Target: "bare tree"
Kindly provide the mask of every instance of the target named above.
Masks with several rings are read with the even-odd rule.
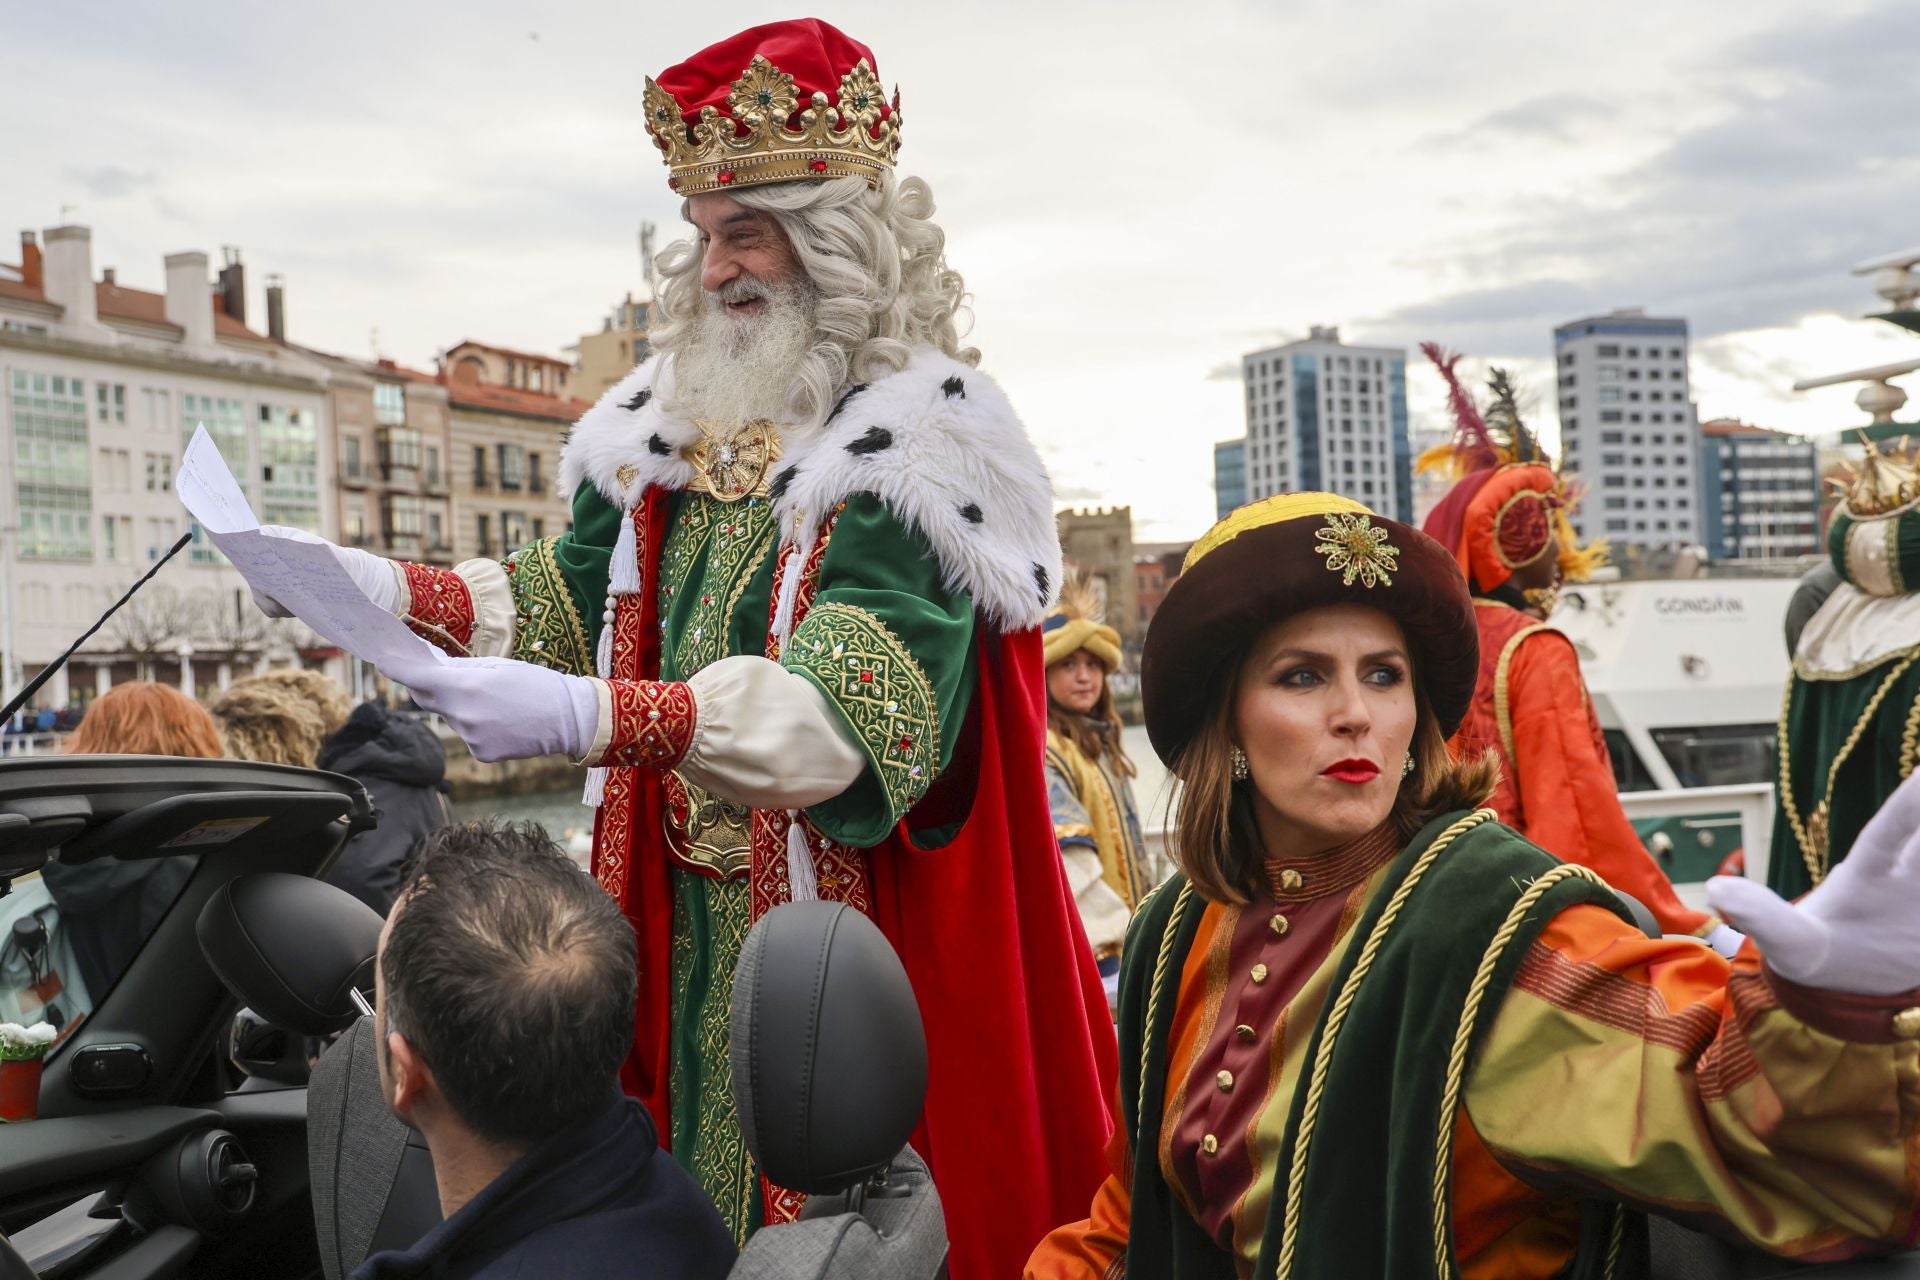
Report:
[[[121,648],[132,655],[141,678],[152,678],[156,660],[163,655],[174,656],[182,640],[190,643],[204,606],[192,596],[167,587],[153,586],[135,595],[112,619],[111,629]]]

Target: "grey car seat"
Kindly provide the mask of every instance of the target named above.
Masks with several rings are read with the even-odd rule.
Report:
[[[916,1280],[944,1276],[947,1239],[940,1204],[924,1162],[906,1145],[924,1105],[927,1066],[923,1027],[905,971],[878,929],[857,911],[816,901],[778,907],[757,923],[743,946],[732,1002],[734,1087],[747,1145],[769,1177],[810,1197],[801,1220],[756,1233],[731,1274],[753,1280],[861,1280],[869,1276]],[[371,1019],[361,1015],[354,993],[370,993],[381,918],[340,889],[296,875],[256,874],[230,881],[209,900],[197,923],[202,949],[225,985],[259,1015],[292,1032],[340,1037],[315,1064],[308,1087],[308,1160],[323,1272],[331,1280],[349,1275],[372,1250],[410,1246],[440,1221],[437,1188],[425,1143],[392,1116],[382,1101]]]
[[[303,1035],[340,1038],[318,1058],[307,1084],[308,1161],[317,1236],[325,1280],[342,1280],[372,1251],[410,1246],[441,1220],[437,1186],[425,1140],[390,1114],[381,1095],[372,1018],[360,1015],[354,992],[370,993],[382,917],[350,894],[319,881],[292,875],[267,873],[240,877],[222,886],[204,907],[196,925],[203,952],[225,985],[256,1013],[275,1025]]]
[[[931,1280],[944,1275],[948,1241],[941,1205],[926,1165],[907,1144],[924,1107],[927,1070],[924,1030],[905,970],[879,929],[860,912],[841,904],[816,901],[777,906],[754,925],[743,946],[732,997],[730,1051],[734,1092],[745,1141],[760,1167],[775,1184],[809,1194],[799,1222],[765,1228],[750,1238],[731,1275],[736,1280]]]

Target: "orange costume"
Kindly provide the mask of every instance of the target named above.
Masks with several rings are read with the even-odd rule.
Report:
[[[1421,468],[1450,467],[1460,478],[1428,517],[1424,530],[1454,552],[1473,593],[1481,640],[1479,680],[1466,719],[1449,743],[1456,757],[1493,751],[1501,758],[1501,779],[1489,804],[1503,822],[1563,860],[1587,866],[1647,907],[1666,932],[1706,935],[1718,921],[1683,904],[1644,846],[1621,807],[1608,753],[1570,640],[1527,610],[1528,601],[1510,582],[1514,572],[1548,555],[1558,535],[1562,575],[1579,581],[1601,560],[1600,549],[1578,549],[1566,513],[1566,489],[1519,418],[1505,374],[1495,370],[1491,428],[1453,372],[1457,359],[1426,343],[1425,350],[1449,384],[1457,429],[1454,441],[1421,457]],[[1503,428],[1507,442],[1495,440],[1494,427]]]

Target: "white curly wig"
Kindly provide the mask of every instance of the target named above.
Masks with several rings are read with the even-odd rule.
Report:
[[[964,282],[944,261],[944,232],[931,220],[935,208],[930,186],[914,176],[896,182],[889,171],[873,189],[859,177],[756,186],[729,193],[743,206],[770,214],[788,237],[798,262],[813,287],[815,340],[801,361],[786,404],[795,424],[819,424],[848,384],[873,380],[903,368],[916,348],[932,346],[967,364],[978,364],[979,352],[959,345],[966,298]],[[657,256],[662,320],[651,334],[653,347],[669,356],[691,334],[708,301],[700,284],[703,250],[698,240],[676,241]]]

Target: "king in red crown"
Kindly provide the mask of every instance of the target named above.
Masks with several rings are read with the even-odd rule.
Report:
[[[1047,1228],[1081,1212],[1100,1180],[1117,1061],[1108,1009],[1055,845],[1042,759],[1046,719],[1040,626],[1062,578],[1049,476],[1009,403],[955,328],[965,284],[947,262],[928,184],[895,176],[902,121],[867,48],[818,19],[756,26],[646,82],[646,126],[698,235],[662,253],[652,355],[583,416],[565,444],[559,479],[574,503],[571,531],[450,570],[390,563],[348,547],[335,552],[395,612],[460,657],[411,687],[487,760],[564,751],[587,767],[586,800],[597,808],[592,871],[633,922],[640,946],[637,1034],[625,1081],[653,1110],[664,1138],[710,1193],[739,1236],[797,1215],[802,1196],[765,1182],[748,1156],[730,1088],[728,1004],[736,961],[749,926],[775,904],[812,896],[850,903],[879,923],[909,971],[927,1030],[930,1092],[915,1146],[928,1160],[946,1213],[957,1280],[1014,1276]]]

